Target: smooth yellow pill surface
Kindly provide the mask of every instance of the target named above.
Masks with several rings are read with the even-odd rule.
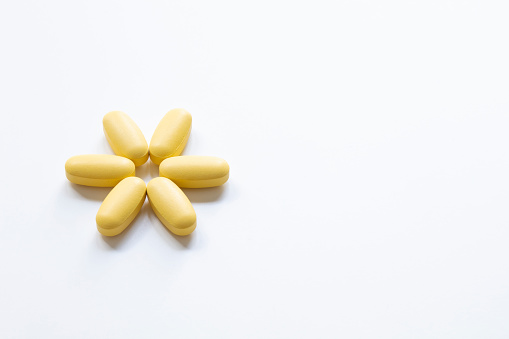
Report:
[[[229,176],[229,165],[225,160],[217,157],[207,156],[179,156],[166,159],[160,164],[159,175],[171,179],[177,186],[185,188],[200,188],[220,186],[228,180]]]
[[[171,157],[180,155],[186,144],[190,134],[192,122],[192,118],[190,113],[183,109],[173,109],[168,112],[159,123],[151,139],[149,150],[151,161],[158,165],[165,159]]]
[[[161,176],[150,181],[147,186],[147,193],[151,207],[162,223],[173,233],[177,235],[187,235],[193,232],[196,227],[196,214],[189,200],[179,187],[170,180]]]
[[[121,156],[111,155],[78,155],[70,158],[66,161],[65,166],[66,175],[69,181],[76,184],[88,186],[103,187],[112,187],[127,177],[134,176],[135,172],[135,164],[130,160]]]
[[[107,196],[100,207],[96,216],[97,227],[99,232],[106,236],[114,236],[119,234],[126,229],[129,224],[133,221],[142,208],[146,195],[146,186],[144,181],[137,177],[128,177],[115,186]]]
[[[148,158],[148,144],[140,129],[132,119],[126,114],[120,111],[113,111],[106,114],[103,119],[103,125],[105,136],[114,152],[118,155],[132,160],[136,167],[145,163]]]

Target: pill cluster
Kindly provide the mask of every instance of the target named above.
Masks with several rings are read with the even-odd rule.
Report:
[[[103,124],[105,136],[116,155],[80,155],[69,158],[65,164],[66,177],[73,183],[81,185],[99,187],[114,187],[105,199],[99,209],[96,217],[97,227],[100,233],[106,236],[115,236],[124,231],[140,211],[147,195],[152,209],[163,224],[174,234],[183,236],[192,233],[196,227],[196,213],[188,198],[180,188],[200,188],[220,186],[229,179],[229,164],[221,158],[206,156],[180,156],[190,135],[192,120],[190,113],[183,109],[172,109],[162,118],[153,135],[149,146],[140,129],[128,115],[119,111],[110,112],[103,117]],[[143,164],[149,159],[159,166],[159,177],[153,179],[146,185],[142,179],[135,177],[135,167]]]

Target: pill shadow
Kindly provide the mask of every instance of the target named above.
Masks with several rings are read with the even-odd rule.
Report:
[[[151,226],[153,224],[157,232],[172,246],[174,246],[175,242],[179,244],[180,249],[189,249],[193,246],[194,232],[189,235],[185,236],[179,236],[174,234],[166,228],[152,210],[150,205],[151,204],[147,203],[148,207],[148,211],[147,211]]]
[[[184,188],[182,189],[186,195],[192,203],[203,203],[216,201],[220,201],[227,186],[227,184],[221,186],[209,188]]]
[[[149,164],[149,166],[151,178],[154,178],[159,176],[159,166],[154,163],[150,161]]]
[[[102,139],[98,142],[97,153],[100,154],[115,154],[111,146],[108,142],[106,138],[100,138]]]
[[[136,167],[136,176],[140,177],[141,178],[147,182],[151,180],[151,179],[159,176],[159,167],[155,164],[149,160],[146,163],[140,166]]]
[[[170,234],[182,247],[187,249],[190,248],[192,241],[193,243],[194,236],[194,232],[186,236],[179,236],[174,234],[168,230],[166,229]]]
[[[102,202],[106,197],[110,191],[111,191],[112,187],[94,187],[79,185],[72,183],[70,183],[71,187],[84,198]]]
[[[139,238],[138,234],[135,234],[139,232],[133,228],[142,227],[143,222],[142,221],[147,214],[152,212],[149,205],[146,201],[142,208],[138,214],[128,227],[121,233],[115,236],[105,236],[101,234],[102,239],[110,248],[115,249],[119,249],[132,238]]]

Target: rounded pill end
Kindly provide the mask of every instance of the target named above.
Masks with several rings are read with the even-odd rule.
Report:
[[[147,150],[145,153],[145,154],[140,157],[134,158],[129,159],[132,160],[135,166],[138,167],[146,163],[149,157],[149,154]]]
[[[188,227],[183,229],[175,228],[170,228],[170,231],[174,234],[180,236],[186,236],[191,234],[196,228],[196,221],[195,223]]]

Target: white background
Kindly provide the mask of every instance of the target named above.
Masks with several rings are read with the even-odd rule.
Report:
[[[0,338],[509,338],[509,47],[508,1],[228,1],[3,1],[0,7],[0,129],[2,164],[0,168]],[[146,202],[139,217],[121,236],[105,238],[96,231],[95,214],[110,189],[79,187],[65,180],[64,161],[75,154],[112,153],[103,135],[101,117],[110,110],[124,110],[139,124],[148,141],[163,114],[175,107],[184,107],[193,114],[193,129],[184,155],[213,155],[225,158],[231,166],[230,181],[221,188],[186,191],[198,214],[198,227],[191,237],[175,237],[162,226]],[[146,164],[136,171],[146,182],[157,175],[157,166]]]

